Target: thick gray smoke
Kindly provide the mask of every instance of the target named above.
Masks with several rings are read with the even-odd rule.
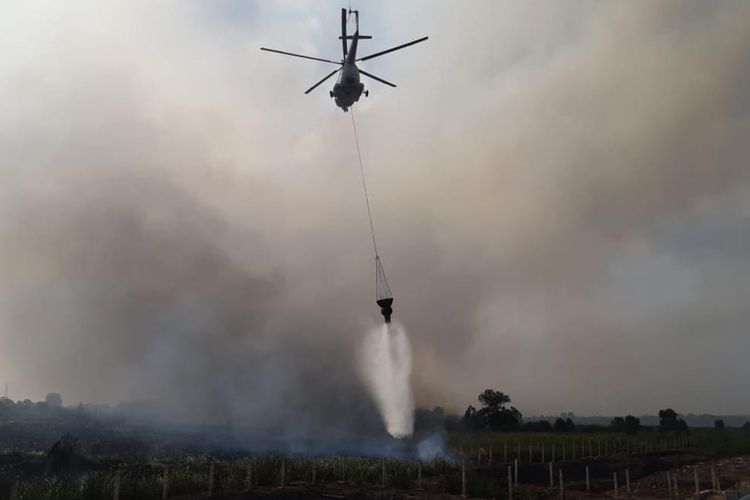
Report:
[[[748,297],[748,169],[750,125],[750,5],[745,1],[573,2],[430,2],[361,4],[364,28],[376,36],[364,52],[430,34],[428,43],[368,64],[365,69],[400,84],[395,90],[367,82],[372,94],[357,110],[380,247],[396,299],[395,316],[411,327],[416,403],[459,409],[487,386],[507,391],[524,412],[636,413],[670,405],[684,411],[740,412],[748,409],[734,397],[750,374],[741,356],[750,349]],[[0,242],[0,382],[9,381],[12,396],[40,398],[49,390],[61,391],[67,403],[159,398],[170,414],[187,419],[232,422],[282,434],[305,435],[368,425],[375,433],[383,426],[353,363],[363,333],[378,322],[367,225],[349,122],[324,94],[302,95],[328,68],[258,52],[260,45],[335,57],[338,4],[303,2],[184,1],[105,3],[92,1],[15,3],[7,4],[0,19]]]

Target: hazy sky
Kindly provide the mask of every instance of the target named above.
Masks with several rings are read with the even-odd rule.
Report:
[[[395,314],[413,337],[417,403],[462,409],[488,386],[506,391],[525,415],[571,411],[581,414],[652,413],[668,405],[682,412],[750,413],[750,306],[750,3],[744,0],[574,1],[360,1],[365,54],[429,34],[430,41],[363,65],[367,70],[398,84],[397,90],[366,80],[371,95],[355,107],[382,258],[395,296]],[[259,52],[262,45],[329,58],[339,58],[339,2],[303,0],[36,1],[6,0],[0,22],[0,376],[16,399],[60,391],[66,403],[163,398],[176,413],[278,423],[290,410],[309,415],[311,427],[348,408],[371,410],[353,365],[364,332],[381,319],[374,303],[374,265],[349,115],[336,108],[327,93],[333,81],[307,97],[302,92],[331,70],[328,65]]]

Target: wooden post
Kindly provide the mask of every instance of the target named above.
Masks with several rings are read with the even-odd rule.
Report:
[[[386,487],[386,465],[385,456],[382,461],[382,486],[385,487]]]
[[[550,461],[548,465],[549,473],[549,479],[550,487],[554,487],[553,465]]]
[[[618,498],[618,483],[617,474],[615,471],[613,474],[614,494],[614,498]]]
[[[515,485],[518,485],[519,484],[518,479],[518,459],[514,459],[514,481]]]
[[[668,498],[671,499],[672,497],[672,488],[671,475],[669,471],[667,471],[666,476],[667,485],[668,491]]]
[[[467,497],[466,480],[466,473],[465,464],[462,464],[462,497],[465,498]]]
[[[630,476],[629,469],[626,469],[625,473],[626,485],[626,494],[629,495],[631,494],[630,480]]]
[[[120,491],[121,475],[121,471],[117,470],[115,474],[113,492],[113,500],[120,500]]]
[[[315,458],[313,459],[312,470],[312,484],[316,484],[317,477],[317,459]]]
[[[560,498],[563,499],[565,498],[564,489],[563,473],[562,469],[559,469],[559,482]]]
[[[286,472],[285,461],[283,458],[281,462],[280,477],[280,483],[281,487],[285,487],[286,481]]]
[[[589,492],[590,492],[590,474],[589,467],[587,464],[585,467],[586,491]]]
[[[711,470],[712,490],[714,490],[714,491],[718,490],[716,473],[714,465],[711,465],[711,467],[710,472]]]
[[[679,499],[680,498],[679,494],[678,479],[678,475],[676,474],[673,475],[674,489],[674,495],[676,499]]]
[[[208,482],[209,480],[208,489],[208,495],[209,497],[213,496],[214,484],[214,465],[213,461],[210,465],[209,470],[209,475]]]
[[[507,467],[507,471],[508,493],[508,500],[512,500],[513,496],[513,484],[512,469],[510,465],[508,465]]]
[[[162,488],[162,500],[166,500],[168,496],[168,482],[169,478],[168,471],[169,471],[168,466],[165,466],[164,469],[163,473]]]
[[[699,483],[698,470],[697,466],[694,466],[693,469],[695,493],[696,498],[697,500],[700,496],[700,490]]]

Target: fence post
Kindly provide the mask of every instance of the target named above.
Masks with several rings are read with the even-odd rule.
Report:
[[[694,466],[693,469],[695,493],[696,498],[699,498],[700,494],[699,480],[698,475],[698,471],[697,466]]]
[[[630,481],[630,476],[629,469],[626,469],[625,473],[626,483],[626,494],[629,495],[631,494]]]
[[[465,498],[467,497],[466,482],[466,473],[465,464],[462,464],[462,497]]]
[[[162,500],[166,500],[168,496],[168,486],[169,476],[168,474],[169,470],[168,466],[165,465],[163,474],[162,489]]]
[[[712,490],[714,490],[714,491],[718,490],[717,483],[717,478],[715,468],[713,464],[712,463],[710,471],[711,470]]]
[[[513,496],[513,492],[512,469],[510,465],[508,465],[507,468],[507,472],[508,492],[508,496],[509,500],[512,500]]]
[[[589,466],[587,465],[586,464],[585,469],[586,487],[586,491],[589,492],[590,492],[590,475]]]
[[[286,481],[286,472],[285,461],[283,458],[281,462],[280,479],[280,483],[281,487],[285,487]]]
[[[518,485],[518,459],[514,459],[514,481],[515,485]]]
[[[316,484],[317,474],[317,459],[315,458],[313,459],[312,470],[312,484]]]
[[[213,461],[210,465],[209,470],[209,475],[208,482],[209,480],[208,489],[208,495],[209,497],[213,496],[214,484],[214,465]]]
[[[671,475],[669,471],[667,471],[666,476],[667,485],[668,491],[668,498],[671,499],[672,497],[672,488]]]
[[[673,475],[674,488],[674,492],[675,498],[679,499],[679,492],[678,479],[678,475],[676,474]]]
[[[615,471],[613,474],[614,494],[614,498],[618,498],[618,483],[617,474]]]
[[[113,492],[113,500],[119,500],[120,494],[121,471],[117,470],[115,473]],[[12,495],[11,498],[13,498]]]
[[[385,487],[387,483],[386,482],[386,465],[385,456],[382,460],[382,486]]]
[[[564,489],[563,473],[562,469],[559,469],[559,480],[560,498],[563,499],[565,498]]]
[[[554,487],[553,465],[550,461],[548,465],[549,473],[549,479],[550,487]]]

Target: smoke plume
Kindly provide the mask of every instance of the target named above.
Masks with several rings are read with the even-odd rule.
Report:
[[[681,411],[726,413],[748,411],[739,394],[748,378],[750,266],[748,262],[750,122],[750,4],[745,1],[662,0],[657,2],[539,1],[360,2],[363,30],[376,37],[360,44],[364,55],[428,34],[430,41],[362,64],[364,69],[399,85],[395,90],[366,80],[370,94],[356,110],[380,253],[385,259],[397,307],[394,317],[409,325],[414,356],[412,378],[416,403],[461,411],[485,388],[502,389],[525,414],[565,411],[606,414],[652,412],[669,405]],[[369,233],[349,119],[328,98],[324,87],[306,97],[302,92],[329,70],[318,63],[259,52],[261,45],[328,58],[339,57],[338,4],[293,1],[183,0],[110,2],[7,2],[0,23],[0,383],[8,381],[12,397],[43,398],[48,391],[62,392],[65,403],[156,400],[168,416],[203,422],[226,422],[285,437],[385,432],[356,362],[364,333],[381,320],[374,305]]]

